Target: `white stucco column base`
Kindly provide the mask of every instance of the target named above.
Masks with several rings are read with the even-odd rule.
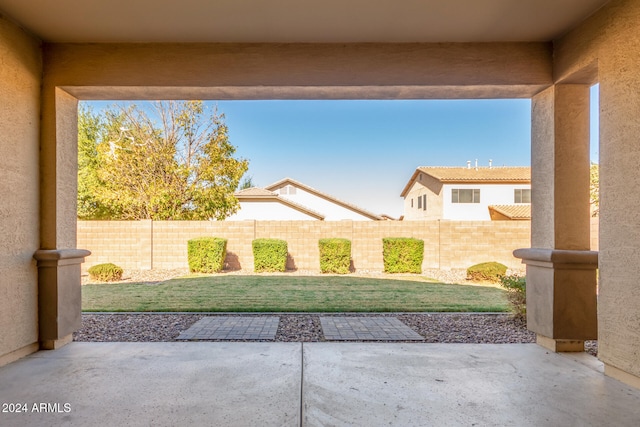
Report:
[[[555,352],[571,352],[584,351],[584,341],[597,339],[597,280],[596,275],[598,252],[592,251],[558,250],[534,248],[514,250],[514,256],[521,259],[527,266],[527,285],[526,289],[527,309],[527,328],[537,334],[537,344]]]
[[[79,249],[64,249],[60,250],[38,250],[33,257],[37,260],[38,270],[39,340],[41,349],[57,349],[72,341],[72,333],[81,326],[81,264],[86,256],[91,255],[90,251]]]

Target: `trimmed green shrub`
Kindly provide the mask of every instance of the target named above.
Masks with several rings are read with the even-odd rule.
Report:
[[[388,273],[416,273],[420,274],[422,272],[421,268],[424,256],[424,241],[419,239],[411,238],[383,238],[383,253],[384,271]]]
[[[211,273],[223,271],[226,254],[227,239],[214,237],[200,237],[188,241],[188,263],[190,272]]]
[[[112,263],[105,263],[101,264],[98,264],[91,267],[88,270],[89,275],[92,280],[107,282],[116,281],[121,280],[123,272],[122,268]]]
[[[487,262],[485,263],[477,264],[468,268],[467,271],[467,279],[481,281],[488,281],[496,283],[500,281],[500,278],[506,274],[507,268],[506,266],[500,263],[496,262]]]
[[[501,286],[507,290],[507,297],[512,309],[515,318],[521,321],[526,320],[526,277],[515,275],[511,275],[507,276],[502,276],[500,279]]]
[[[254,258],[254,272],[285,272],[288,252],[287,242],[279,239],[255,239],[252,243],[253,254]]]
[[[350,240],[342,238],[319,239],[320,269],[322,273],[329,273],[346,274],[350,272],[351,258],[351,244]]]

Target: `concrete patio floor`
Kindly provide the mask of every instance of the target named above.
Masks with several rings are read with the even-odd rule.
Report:
[[[441,426],[445,425],[484,426],[635,426],[640,425],[640,391],[603,375],[600,362],[585,354],[553,354],[534,344],[325,343],[205,342],[133,343],[73,343],[59,350],[40,352],[0,368],[0,426],[176,426],[361,426]],[[27,412],[14,412],[18,406]]]

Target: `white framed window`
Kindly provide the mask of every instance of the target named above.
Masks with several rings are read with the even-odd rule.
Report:
[[[514,203],[531,203],[531,190],[529,189],[515,189],[514,192]]]
[[[423,200],[422,205],[423,210],[426,211],[427,207],[427,196],[425,193],[422,197]]]
[[[452,189],[452,203],[480,203],[480,189]]]
[[[419,196],[418,199],[418,206],[417,206],[419,210],[422,209],[422,196]]]

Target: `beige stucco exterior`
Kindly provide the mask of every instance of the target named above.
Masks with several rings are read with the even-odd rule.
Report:
[[[547,43],[522,43],[396,44],[374,43],[334,44],[206,44],[49,44],[44,47],[45,71],[45,93],[51,92],[55,86],[61,87],[71,94],[82,99],[154,99],[158,98],[199,99],[384,99],[529,97],[551,84],[551,45]]]
[[[638,142],[640,138],[640,42],[640,2],[632,0],[613,1],[555,44],[556,54],[553,77],[557,80],[579,83],[600,82],[600,221],[598,321],[599,357],[613,374],[621,371],[640,377],[640,315],[640,294],[638,290],[640,239],[640,200],[634,195],[640,183],[638,168],[640,153]]]
[[[443,184],[438,180],[429,175],[422,174],[422,178],[414,183],[404,198],[404,220],[437,220],[443,218]],[[418,209],[418,198],[426,195],[427,209]]]
[[[214,44],[44,44],[6,19],[0,17],[0,195],[5,202],[0,206],[0,365],[36,349],[38,343],[53,347],[68,340],[79,316],[77,265],[87,253],[76,251],[76,99],[198,98],[203,99],[307,99],[532,98],[533,223],[532,247],[543,250],[527,254],[542,287],[532,289],[547,296],[530,302],[540,336],[570,341],[592,335],[571,336],[579,325],[566,329],[562,315],[591,309],[595,296],[595,274],[573,270],[595,270],[594,254],[588,252],[588,199],[583,207],[585,119],[589,84],[600,82],[600,176],[601,188],[597,333],[600,344],[599,356],[606,364],[605,372],[634,384],[640,384],[640,325],[638,288],[640,241],[640,198],[634,196],[640,183],[638,142],[640,135],[640,3],[636,0],[613,0],[553,43],[472,43]],[[42,268],[56,268],[55,274],[37,273],[33,255],[38,249],[55,251],[38,253]],[[54,327],[38,328],[49,319],[60,320]],[[567,283],[581,298],[567,298]],[[50,296],[37,302],[38,286]],[[593,330],[593,318],[584,321]]]
[[[2,201],[0,205],[0,332],[0,363],[11,360],[37,349],[38,335],[37,272],[33,254],[39,247],[39,135],[40,91],[42,63],[39,41],[0,17],[0,143],[0,194]]]

